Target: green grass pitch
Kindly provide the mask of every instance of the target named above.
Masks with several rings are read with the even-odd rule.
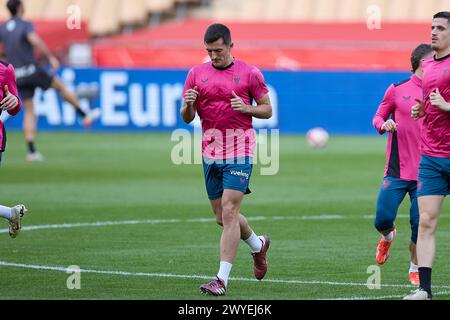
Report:
[[[198,287],[216,274],[218,267],[218,245],[221,229],[215,224],[204,187],[202,168],[198,165],[173,165],[169,156],[174,145],[169,134],[41,133],[36,143],[47,160],[41,163],[26,163],[22,133],[9,133],[8,147],[0,169],[0,204],[11,205],[24,202],[30,210],[24,221],[24,229],[15,241],[8,237],[6,220],[0,220],[0,298],[8,299],[213,299],[200,295]],[[370,290],[366,285],[369,275],[366,270],[375,263],[375,249],[379,236],[372,224],[378,190],[384,169],[385,141],[384,137],[332,137],[326,149],[315,150],[308,148],[304,136],[282,136],[280,140],[280,170],[276,176],[260,176],[260,166],[255,166],[251,182],[252,194],[244,198],[242,210],[258,234],[268,233],[273,240],[268,255],[269,272],[261,283],[253,279],[252,258],[246,245],[241,243],[233,268],[226,299],[369,299],[374,298],[399,299],[413,289],[408,283],[409,252],[408,247],[410,234],[408,216],[409,198],[402,203],[397,221],[397,237],[392,247],[390,260],[381,268],[381,289]],[[437,253],[433,270],[433,280],[435,299],[450,299],[450,276],[448,269],[450,258],[450,203],[448,199],[443,208],[437,235]],[[63,269],[73,265],[90,272],[81,272],[81,289],[69,290],[66,285],[69,274]]]

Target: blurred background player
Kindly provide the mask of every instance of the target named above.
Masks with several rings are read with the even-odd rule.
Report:
[[[0,60],[0,83],[2,90],[0,90],[0,115],[4,111],[14,116],[20,111],[22,104],[18,94],[14,70],[13,66],[4,63]],[[21,228],[21,221],[23,216],[27,211],[24,205],[17,205],[11,208],[0,205],[0,217],[7,219],[9,223],[9,234],[13,239],[17,236]],[[6,131],[0,118],[0,164],[1,166],[2,155],[6,147]]]
[[[11,15],[11,19],[5,22],[0,28],[0,39],[3,43],[7,60],[13,65],[16,70],[16,75],[18,86],[20,96],[25,106],[25,113],[23,127],[28,149],[27,161],[39,161],[43,160],[43,155],[36,150],[35,141],[37,129],[37,122],[33,100],[35,89],[38,87],[44,90],[51,88],[56,89],[61,95],[63,99],[74,107],[78,115],[83,118],[83,125],[87,127],[100,116],[98,108],[85,113],[80,107],[78,97],[67,89],[61,80],[56,76],[49,73],[38,65],[34,52],[34,48],[38,48],[48,61],[54,72],[58,70],[60,66],[58,59],[51,53],[44,42],[36,32],[33,23],[22,19],[25,12],[25,7],[21,0],[8,0],[7,7]]]
[[[381,135],[389,131],[386,155],[386,164],[383,182],[378,196],[376,216],[374,224],[376,229],[382,234],[376,250],[376,261],[380,266],[388,260],[390,248],[396,234],[396,229],[394,223],[397,215],[398,209],[406,194],[409,194],[411,203],[410,210],[411,240],[409,248],[411,257],[409,273],[409,279],[412,284],[419,285],[419,278],[416,253],[416,247],[419,217],[416,192],[417,192],[417,181],[420,156],[419,146],[420,136],[420,122],[414,121],[411,117],[411,108],[415,103],[414,98],[422,97],[422,78],[423,74],[422,63],[423,59],[432,55],[433,51],[429,44],[421,44],[413,50],[411,57],[411,63],[413,75],[408,79],[392,85],[388,88],[382,101],[373,119],[373,125]]]
[[[237,251],[240,238],[250,246],[254,260],[254,271],[256,279],[261,280],[267,272],[266,255],[270,242],[268,235],[258,237],[250,227],[246,219],[239,211],[244,195],[251,192],[248,188],[252,169],[252,160],[256,138],[252,126],[252,117],[266,119],[273,115],[267,88],[261,73],[257,68],[232,57],[231,51],[233,47],[230,31],[224,24],[213,24],[208,27],[204,36],[204,42],[211,61],[192,68],[188,74],[183,93],[184,102],[180,112],[185,123],[190,123],[197,113],[202,121],[203,137],[202,148],[204,172],[207,191],[217,222],[223,229],[220,245],[220,268],[216,279],[199,287],[202,293],[219,296],[225,294],[229,276]],[[235,145],[234,135],[240,129],[243,135],[238,137]],[[213,148],[210,140],[213,135],[217,144]],[[227,130],[232,130],[233,139],[229,139]],[[251,106],[253,97],[257,103],[257,107]],[[232,141],[231,145],[224,141]]]
[[[419,167],[418,189],[417,193],[420,217],[417,247],[417,254],[419,269],[420,284],[419,289],[404,298],[406,300],[432,300],[431,281],[432,266],[435,253],[435,233],[444,199],[446,195],[450,194],[450,11],[438,12],[433,16],[431,38],[431,45],[436,54],[424,61],[423,66],[424,73],[423,78],[423,101],[419,99],[411,111],[411,115],[415,120],[424,117],[421,133],[421,159]]]

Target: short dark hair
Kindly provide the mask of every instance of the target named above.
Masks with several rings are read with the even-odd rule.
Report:
[[[7,5],[7,7],[12,16],[16,16],[18,11],[18,8],[22,5],[22,1],[20,0],[8,0]]]
[[[450,12],[448,11],[442,11],[440,12],[439,12],[432,17],[434,18],[432,19],[441,18],[447,19],[447,20],[450,25]]]
[[[226,26],[222,24],[213,24],[208,27],[208,28],[205,33],[204,38],[204,42],[207,44],[212,43],[222,38],[225,45],[229,46],[231,43],[231,34],[230,29]]]
[[[421,60],[429,54],[433,52],[433,50],[429,44],[421,44],[415,48],[412,53],[410,58],[411,62],[412,70],[414,72],[419,68]]]

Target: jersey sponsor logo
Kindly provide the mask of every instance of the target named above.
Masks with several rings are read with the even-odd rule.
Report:
[[[236,176],[243,177],[242,179],[241,177],[241,182],[244,177],[247,181],[249,178],[249,174],[244,172],[241,169],[240,171],[234,170],[230,170],[230,174]]]
[[[411,96],[403,96],[403,99],[406,100],[410,100],[411,98]]]
[[[201,79],[201,81],[204,85],[205,84],[207,83],[209,79],[207,78],[205,79]]]

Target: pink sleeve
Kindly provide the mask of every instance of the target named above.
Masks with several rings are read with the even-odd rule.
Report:
[[[250,74],[249,85],[250,93],[252,97],[256,100],[260,99],[269,92],[262,74],[257,68],[254,68]]]
[[[11,110],[7,110],[10,115],[15,115],[20,111],[22,104],[22,102],[19,96],[18,92],[16,79],[15,75],[15,71],[12,65],[10,63],[7,70],[6,77],[4,85],[7,85],[8,87],[9,92],[18,98],[19,103],[17,107]],[[0,89],[4,90],[4,87]]]
[[[190,89],[193,89],[195,86],[195,80],[194,69],[192,68],[189,72],[185,82],[184,87],[182,94],[183,99],[184,98],[185,92]]]
[[[385,131],[381,130],[381,128],[384,123],[395,110],[395,86],[391,85],[387,90],[383,99],[376,113],[373,118],[373,125],[377,130],[380,134],[384,134]]]

